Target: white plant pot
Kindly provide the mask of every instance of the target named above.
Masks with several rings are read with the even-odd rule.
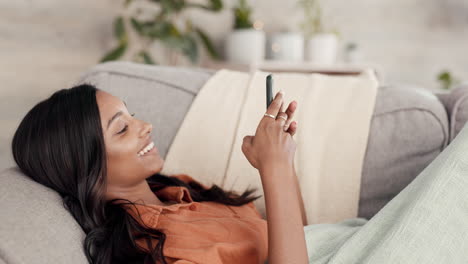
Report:
[[[268,50],[268,57],[273,60],[288,61],[298,62],[303,61],[304,53],[304,39],[302,34],[293,32],[283,32],[274,34],[269,38],[267,52]]]
[[[228,36],[226,40],[225,47],[225,53],[227,61],[234,63],[245,64],[249,64],[263,60],[265,55],[265,35],[264,31],[260,30],[252,29],[239,29],[231,32]]]
[[[362,60],[362,58],[361,54],[359,50],[350,50],[345,53],[345,62],[349,63],[350,64],[354,64]]]
[[[306,49],[306,59],[311,62],[318,64],[325,65],[330,65],[336,62],[338,47],[338,39],[336,35],[331,33],[322,33],[320,34],[316,34],[311,37],[307,40]]]

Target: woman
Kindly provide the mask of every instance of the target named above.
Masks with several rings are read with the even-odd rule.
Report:
[[[293,165],[295,146],[293,138],[298,124],[290,121],[298,104],[294,101],[289,105],[286,112],[282,111],[282,94],[278,93],[258,127],[255,136],[245,136],[242,149],[249,162],[259,170],[265,192],[269,225],[260,215],[252,202],[261,196],[251,196],[255,190],[247,189],[241,194],[223,190],[214,184],[210,189],[185,174],[168,176],[160,174],[164,163],[152,141],[152,125],[130,115],[125,104],[118,98],[91,85],[84,84],[72,88],[59,90],[50,97],[34,106],[25,116],[14,135],[12,143],[13,157],[19,168],[32,179],[58,192],[63,198],[64,204],[85,232],[84,249],[89,263],[262,263],[268,258],[270,263],[307,263],[307,255],[297,189]],[[281,184],[289,186],[280,188]]]

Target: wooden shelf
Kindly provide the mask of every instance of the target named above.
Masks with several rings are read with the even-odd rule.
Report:
[[[250,72],[256,70],[271,72],[285,72],[308,73],[320,73],[332,75],[356,75],[367,69],[373,69],[379,76],[381,72],[376,65],[367,65],[347,64],[339,63],[332,65],[320,65],[309,62],[293,62],[279,61],[266,60],[255,63],[249,64],[240,64],[225,62],[207,61],[200,66],[212,69],[227,69],[239,71]]]

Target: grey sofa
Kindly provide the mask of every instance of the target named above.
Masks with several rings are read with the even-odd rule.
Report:
[[[372,120],[368,144],[363,168],[359,209],[359,216],[369,219],[406,186],[449,144],[468,119],[468,87],[455,89],[451,93],[435,95],[427,90],[409,87],[380,87]],[[0,263],[16,264],[23,263],[87,263],[81,245],[84,235],[80,227],[63,207],[59,196],[53,191],[32,181],[13,166],[0,172],[0,206],[1,210],[0,225]],[[131,112],[135,112],[139,117],[152,123],[155,142],[164,158],[182,121],[198,91],[216,71],[198,68],[151,66],[125,62],[110,62],[95,66],[83,74],[76,83],[90,83],[125,100]]]

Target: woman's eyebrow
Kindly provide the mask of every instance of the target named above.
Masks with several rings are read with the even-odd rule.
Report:
[[[108,129],[111,123],[119,116],[123,114],[123,112],[121,111],[117,112],[108,122],[107,129]]]
[[[107,129],[108,129],[111,123],[119,116],[123,114],[122,111],[120,111],[116,113],[108,122]],[[126,107],[127,105],[125,101],[124,100],[123,102],[125,105]]]

